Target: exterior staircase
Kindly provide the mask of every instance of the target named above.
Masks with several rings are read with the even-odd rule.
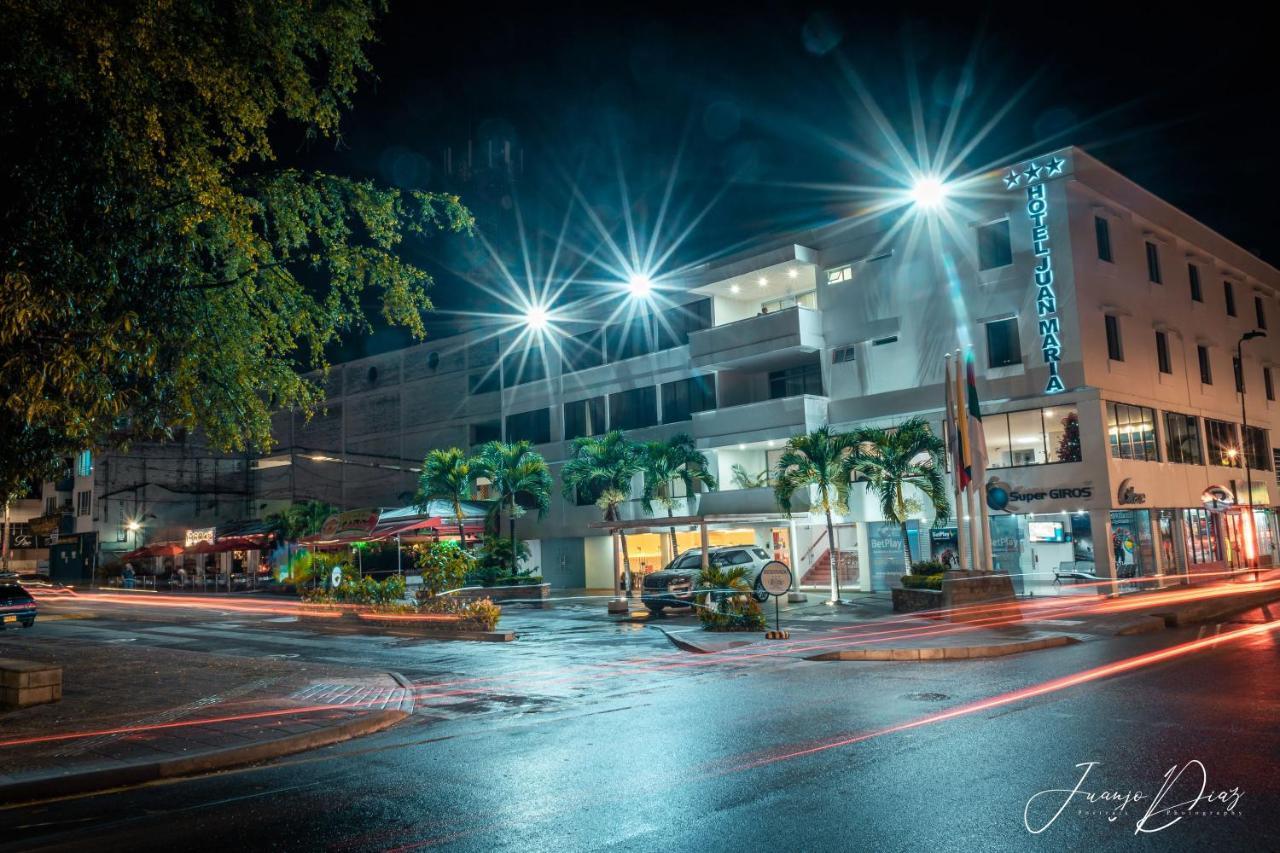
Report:
[[[831,551],[827,549],[817,556],[810,567],[801,578],[799,586],[804,587],[814,587],[829,588],[831,581]],[[856,553],[852,551],[840,551],[838,555],[838,580],[842,586],[851,585],[856,581],[858,576]]]

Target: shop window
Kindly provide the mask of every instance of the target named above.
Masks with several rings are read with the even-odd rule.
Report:
[[[1209,464],[1233,467],[1241,467],[1240,450],[1240,441],[1236,424],[1222,421],[1205,418],[1204,422]]]
[[[550,410],[545,408],[506,416],[506,440],[510,443],[518,441],[528,441],[533,444],[543,444],[550,441]]]
[[[984,270],[1006,266],[1012,264],[1012,259],[1009,224],[1008,220],[1001,221],[982,226],[977,229],[979,269]]]
[[[1145,461],[1159,461],[1157,448],[1154,410],[1149,408],[1120,403],[1107,402],[1108,422],[1108,436],[1112,457]]]
[[[821,396],[823,392],[820,364],[811,363],[768,373],[770,399],[777,399],[802,395],[812,395]]]
[[[564,440],[571,440],[575,438],[602,435],[606,431],[605,416],[606,406],[604,396],[564,403]]]
[[[1188,271],[1190,286],[1190,294],[1192,301],[1203,303],[1203,296],[1200,275],[1198,267],[1193,264],[1188,264]]]
[[[1172,374],[1171,362],[1168,344],[1167,334],[1162,331],[1156,331],[1156,347],[1158,367],[1160,373],[1167,374]]]
[[[1228,281],[1224,281],[1224,302],[1227,315],[1233,317],[1237,316],[1237,311],[1235,299],[1233,282]]]
[[[1081,460],[1078,413],[1074,404],[1049,408],[1025,410],[984,416],[983,422],[988,462],[990,468],[1016,467],[1064,462],[1077,462]]]
[[[1173,412],[1164,412],[1166,460],[1173,463],[1203,465],[1203,457],[1197,417]]]
[[[1162,283],[1161,273],[1160,269],[1158,248],[1156,244],[1149,241],[1145,243],[1148,274],[1149,281],[1153,283]]]
[[[988,352],[988,368],[996,368],[1019,364],[1021,363],[1020,342],[1017,317],[1012,317],[986,323],[986,332]]]
[[[1095,216],[1095,235],[1098,259],[1108,262],[1113,262],[1113,256],[1112,252],[1108,220],[1100,216]]]
[[[1123,361],[1124,359],[1120,327],[1118,317],[1113,315],[1105,315],[1105,327],[1108,356],[1111,361]]]
[[[657,404],[656,389],[652,386],[615,393],[609,396],[609,412],[611,429],[626,430],[652,426],[657,423]]]
[[[1208,348],[1203,345],[1197,345],[1197,352],[1200,380],[1203,385],[1213,385],[1211,365]]]
[[[716,409],[716,391],[714,373],[668,383],[662,384],[662,423],[671,423],[690,420],[693,413]]]
[[[1189,564],[1199,564],[1215,562],[1221,559],[1221,554],[1219,534],[1210,512],[1204,509],[1188,509],[1183,511],[1186,537],[1186,551]]]
[[[1244,429],[1244,447],[1247,465],[1253,470],[1271,470],[1270,448],[1267,430],[1259,427],[1249,426]]]

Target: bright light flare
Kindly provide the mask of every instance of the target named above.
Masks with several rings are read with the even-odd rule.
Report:
[[[532,305],[526,310],[525,319],[529,329],[534,332],[540,333],[546,330],[551,321],[550,314],[546,307],[538,305]]]
[[[628,292],[631,297],[638,299],[647,299],[652,295],[653,285],[651,278],[646,274],[637,272],[630,275],[627,285]]]
[[[912,202],[919,208],[925,210],[936,210],[944,204],[948,195],[948,188],[941,178],[931,175],[923,175],[916,179],[909,192]]]

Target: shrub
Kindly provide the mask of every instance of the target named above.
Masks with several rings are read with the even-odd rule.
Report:
[[[417,594],[420,602],[434,598],[441,593],[464,585],[468,574],[473,572],[476,566],[476,559],[456,543],[451,541],[439,541],[413,547],[413,555],[415,564],[422,576],[422,587]]]
[[[460,610],[463,626],[473,630],[491,631],[497,626],[501,613],[501,607],[487,598],[467,602]]]
[[[508,575],[495,578],[494,586],[506,586],[537,585],[543,583],[543,579],[541,575]]]
[[[948,570],[947,566],[941,562],[936,560],[930,560],[928,561],[918,561],[911,564],[910,574],[920,576],[928,576],[942,573]]]
[[[478,548],[476,556],[476,566],[467,579],[467,583],[477,583],[484,586],[496,585],[498,577],[510,576],[511,556],[511,540],[505,537],[489,536]],[[527,543],[517,540],[517,568],[514,576],[527,576],[531,570],[523,568],[520,564],[528,560],[530,553]]]
[[[943,573],[937,573],[928,575],[918,574],[904,575],[901,579],[903,588],[910,589],[918,589],[941,590],[944,577]]]
[[[767,620],[758,602],[749,595],[733,595],[718,602],[719,610],[714,603],[697,608],[700,621],[705,630],[720,631],[751,631],[764,630],[767,626]]]

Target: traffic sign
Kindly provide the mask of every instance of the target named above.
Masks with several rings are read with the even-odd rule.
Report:
[[[779,561],[771,561],[764,566],[759,577],[759,581],[762,589],[769,594],[776,597],[786,594],[791,588],[793,579],[789,568],[783,563]]]

